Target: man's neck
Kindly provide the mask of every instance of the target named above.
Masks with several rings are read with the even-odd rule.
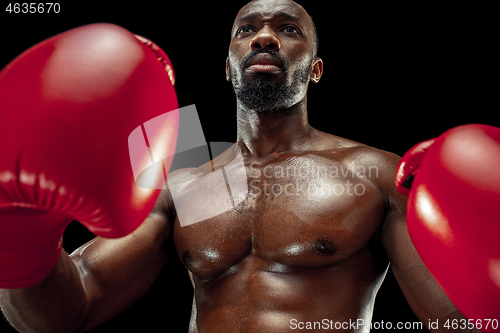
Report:
[[[307,109],[305,100],[297,104],[288,109],[272,112],[264,113],[247,109],[238,102],[237,115],[237,140],[243,147],[241,148],[249,154],[261,157],[267,156],[273,153],[288,151],[297,151],[310,145],[310,140],[313,130],[308,123]]]

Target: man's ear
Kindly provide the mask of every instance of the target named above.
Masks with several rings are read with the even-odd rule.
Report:
[[[315,83],[318,83],[320,80],[323,74],[323,60],[320,58],[316,58],[316,59],[313,65],[312,70],[310,77],[310,80]]]
[[[229,73],[229,58],[226,58],[226,80],[230,82],[231,80]]]

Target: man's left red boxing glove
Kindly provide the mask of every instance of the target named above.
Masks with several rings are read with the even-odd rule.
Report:
[[[493,331],[500,318],[500,219],[497,206],[500,202],[500,128],[483,125],[466,125],[449,130],[434,140],[427,141],[414,147],[404,155],[400,162],[395,179],[396,186],[401,193],[409,196],[407,211],[407,219],[408,231],[416,249],[429,270],[447,293],[451,300],[464,315],[475,322],[481,330],[486,332]],[[489,319],[489,327],[485,326]]]

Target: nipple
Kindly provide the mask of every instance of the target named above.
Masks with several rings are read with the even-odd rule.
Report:
[[[336,246],[331,241],[324,239],[320,240],[319,240],[315,243],[315,247],[318,252],[323,255],[332,255],[336,253],[337,251]]]

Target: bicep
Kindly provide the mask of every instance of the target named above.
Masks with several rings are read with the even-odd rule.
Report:
[[[392,154],[387,154],[382,164],[384,169],[380,176],[379,185],[386,198],[387,206],[386,218],[380,233],[380,239],[389,259],[394,274],[403,293],[411,308],[424,325],[439,320],[441,330],[447,319],[462,319],[463,317],[450,300],[424,264],[417,252],[413,244],[408,231],[406,217],[407,197],[398,193],[394,183],[394,178],[400,158]]]
[[[395,195],[397,202],[392,202],[391,209],[388,215],[387,220],[381,235],[381,239],[390,261],[393,272],[404,295],[410,306],[419,319],[426,325],[430,322],[434,322],[438,319],[442,330],[442,325],[448,320],[464,318],[449,299],[422,261],[411,241],[406,222],[406,198],[396,193]]]
[[[97,326],[118,314],[130,306],[149,289],[160,273],[172,251],[169,242],[172,232],[172,225],[167,215],[159,211],[153,211],[138,229],[129,235],[118,239],[108,239],[97,237],[81,247],[70,255],[79,272],[87,297],[87,314],[88,319],[85,325],[84,330]]]

